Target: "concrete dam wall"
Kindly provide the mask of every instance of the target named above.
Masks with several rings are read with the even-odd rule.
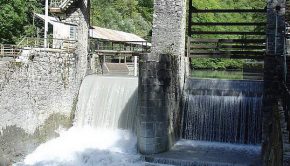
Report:
[[[21,159],[25,155],[33,150],[38,144],[56,136],[55,130],[61,127],[65,128],[71,126],[78,92],[81,81],[80,77],[82,74],[78,72],[77,62],[77,58],[75,54],[71,54],[58,52],[50,52],[38,50],[33,50],[30,55],[34,59],[25,63],[10,62],[7,64],[8,71],[4,75],[0,91],[0,108],[1,112],[0,117],[1,121],[0,126],[0,152],[1,156],[10,162]]]

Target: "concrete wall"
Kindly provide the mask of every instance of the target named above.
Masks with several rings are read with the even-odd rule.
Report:
[[[76,67],[77,63],[76,54],[70,54],[48,51],[33,50],[30,56],[33,60],[26,63],[21,63],[11,62],[10,67],[14,70],[12,75],[5,80],[7,82],[0,91],[0,108],[1,112],[0,117],[1,121],[0,126],[1,135],[0,136],[0,152],[1,156],[5,156],[10,160],[18,160],[31,151],[40,143],[47,140],[55,135],[54,130],[61,126],[66,127],[70,127],[73,113],[72,111],[74,103],[77,96],[81,80],[76,77],[78,72]]]
[[[0,126],[0,164],[5,165],[23,159],[24,156],[32,151],[41,143],[56,136],[55,130],[61,127],[71,127],[78,91],[82,80],[85,76],[87,71],[88,45],[89,9],[89,2],[86,0],[79,0],[76,4],[76,8],[71,10],[67,11],[68,21],[77,25],[77,47],[75,53],[66,53],[53,50],[47,50],[33,49],[30,55],[30,60],[25,63],[10,63],[4,75],[0,90],[0,117],[1,121]]]
[[[180,105],[182,97],[182,92],[186,73],[185,68],[187,65],[185,56],[184,58],[185,46],[186,9],[186,0],[155,0],[154,9],[153,34],[152,39],[152,51],[149,55],[145,55],[140,58],[139,73],[139,97],[138,128],[137,132],[138,138],[138,148],[141,153],[148,154],[160,153],[169,149],[175,141],[179,134],[181,114],[181,109]]]
[[[274,166],[278,165],[282,165],[283,153],[281,132],[280,119],[278,108],[278,101],[282,92],[281,89],[281,84],[283,81],[283,58],[282,56],[284,52],[284,35],[285,17],[284,19],[285,11],[285,0],[268,0],[267,11],[267,52],[266,56],[264,60],[264,87],[263,110],[263,116],[262,139],[262,145],[263,165],[267,166],[268,165]]]

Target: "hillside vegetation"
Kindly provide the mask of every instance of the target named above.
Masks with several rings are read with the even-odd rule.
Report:
[[[153,4],[154,0],[93,0],[91,3],[91,25],[124,31],[136,34],[150,40],[153,16]],[[44,0],[2,0],[0,3],[0,43],[17,43],[23,36],[35,36],[36,33],[33,21],[33,12],[43,13],[43,6]],[[228,9],[243,8],[258,8],[260,9],[266,6],[265,0],[193,0],[193,6],[199,9],[215,9],[224,8]],[[265,16],[257,14],[193,14],[193,22],[265,22]],[[234,69],[240,69],[242,65],[243,61],[215,59],[192,59],[192,67],[198,69],[225,69],[229,68]],[[263,27],[245,27],[241,26],[233,27],[227,27],[200,26],[192,28],[195,30],[212,31],[224,31],[228,30],[235,31],[264,31]],[[193,37],[202,37],[213,38],[217,37],[222,38],[244,38],[244,36],[221,36],[213,35],[203,36],[193,35]],[[253,38],[258,38],[254,36]]]
[[[152,25],[153,13],[153,0],[96,0],[92,1],[91,24],[94,25],[107,28],[119,30],[127,32],[134,33],[142,37],[145,37],[151,34],[150,33]]]
[[[211,0],[193,0],[193,6],[198,9],[264,9],[266,6],[266,1],[264,0]],[[206,14],[200,13],[198,14],[193,14],[192,22],[266,22],[266,16],[262,14],[252,13],[243,14],[239,13],[210,13]],[[209,58],[191,58],[191,67],[194,69],[210,69],[214,70],[235,69],[242,69],[245,62],[244,60],[217,59]],[[265,27],[235,26],[194,26],[192,29],[196,31],[235,31],[240,32],[261,32],[265,31]],[[192,35],[193,38],[212,38],[231,39],[260,38],[262,36],[253,36],[231,35]]]
[[[150,33],[152,25],[153,14],[153,0],[91,0],[91,25],[103,27],[113,29],[120,30],[136,34],[142,37],[147,37]],[[0,0],[0,43],[13,44],[17,43],[22,37],[27,36],[36,36],[36,29],[34,25],[33,18],[33,12],[44,13],[44,0]]]
[[[35,35],[35,28],[33,25],[33,12],[41,12],[41,7],[42,1],[38,0],[1,0],[0,3],[0,43],[10,43],[12,44],[16,42],[23,36],[31,36]]]

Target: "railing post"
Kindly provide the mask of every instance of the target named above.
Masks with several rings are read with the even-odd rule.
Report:
[[[136,56],[134,56],[134,76],[137,76],[138,74],[138,68],[137,70],[138,66],[138,57]]]
[[[46,0],[45,3],[45,23],[44,38],[44,48],[48,47],[47,46],[47,40],[48,26],[48,0]]]
[[[106,63],[106,55],[103,55],[103,63]]]

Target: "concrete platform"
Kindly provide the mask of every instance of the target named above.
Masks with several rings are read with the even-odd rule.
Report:
[[[163,153],[149,156],[145,156],[145,161],[153,163],[167,164],[179,166],[230,166],[234,165],[235,166],[261,166],[261,146],[244,145],[228,144],[224,143],[208,142],[198,141],[184,140],[180,140],[170,151]]]

